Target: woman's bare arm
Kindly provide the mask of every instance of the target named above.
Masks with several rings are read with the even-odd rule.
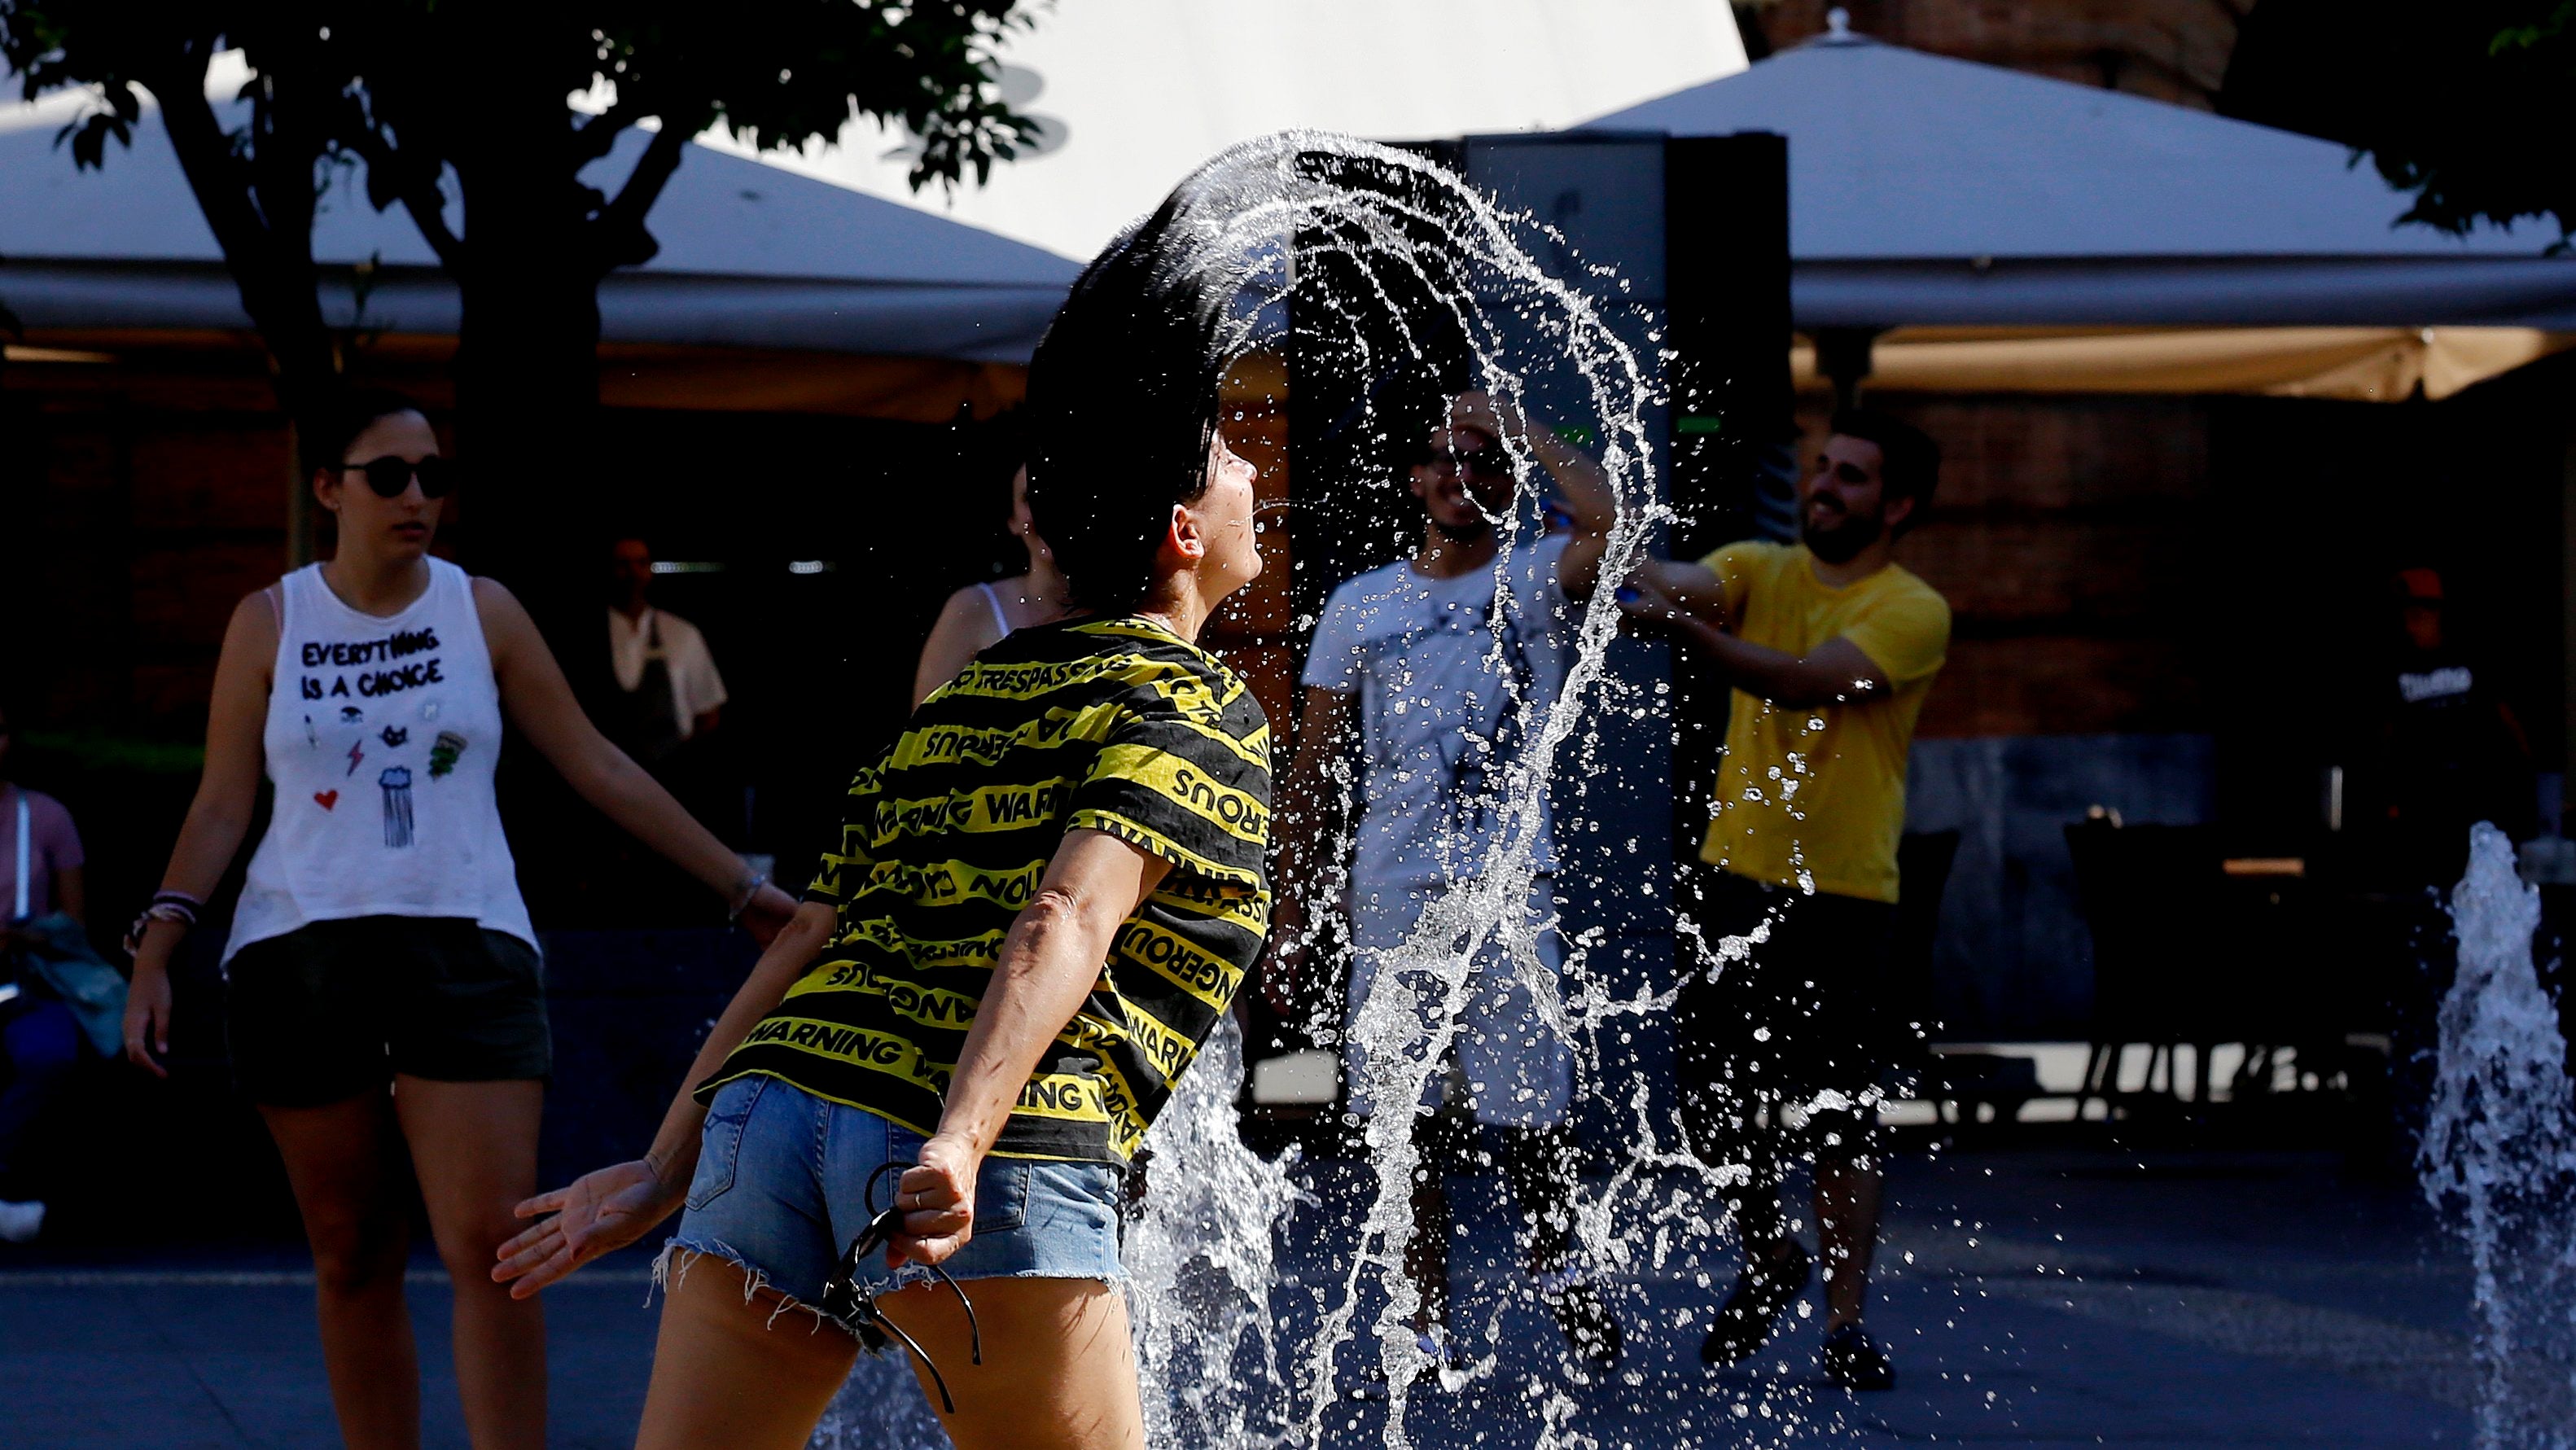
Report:
[[[1118,928],[1169,872],[1171,863],[1105,833],[1075,829],[1066,833],[1035,894],[1011,925],[948,1085],[939,1129],[921,1149],[920,1165],[903,1173],[897,1200],[907,1210],[903,1229],[890,1246],[890,1256],[936,1264],[972,1237],[972,1209],[977,1173],[1048,1047],[1094,990]]]
[[[936,689],[952,680],[978,652],[1002,638],[980,589],[971,587],[954,592],[945,604],[919,655],[912,697],[916,708]]]
[[[732,904],[748,884],[743,863],[624,752],[597,730],[580,706],[558,664],[524,607],[498,582],[477,577],[472,586],[504,706],[510,720],[581,796],[622,828]],[[794,902],[774,887],[764,887],[743,915],[743,924],[766,943],[794,910]]]
[[[275,604],[263,591],[243,598],[232,613],[220,652],[209,706],[206,753],[200,781],[162,880],[162,890],[183,892],[202,901],[212,894],[240,847],[256,809],[258,786],[264,771],[264,733],[278,639]],[[186,930],[178,921],[153,920],[138,943],[125,1027],[127,1059],[157,1075],[166,1076],[155,1055],[167,1053],[170,999],[167,966]]]

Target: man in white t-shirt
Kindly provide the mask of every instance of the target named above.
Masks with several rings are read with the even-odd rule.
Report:
[[[1525,784],[1525,749],[1558,699],[1575,653],[1580,601],[1590,595],[1616,509],[1611,487],[1596,462],[1546,429],[1530,427],[1509,404],[1472,391],[1458,396],[1413,452],[1409,487],[1426,514],[1421,545],[1410,557],[1344,582],[1328,599],[1308,658],[1295,764],[1282,790],[1273,834],[1282,844],[1272,942],[1280,944],[1263,985],[1274,1006],[1292,1019],[1313,1008],[1303,971],[1310,911],[1346,908],[1353,954],[1341,1022],[1350,1080],[1359,1082],[1366,1057],[1348,1034],[1377,977],[1439,894],[1482,873],[1507,824],[1506,804]],[[1474,961],[1451,1060],[1439,1065],[1421,1107],[1462,1109],[1498,1140],[1535,1289],[1588,1363],[1602,1368],[1618,1360],[1621,1332],[1571,1259],[1570,1199],[1577,1154],[1569,1126],[1573,1058],[1497,941]],[[1416,1118],[1426,1162],[1414,1202],[1417,1227],[1405,1266],[1422,1298],[1414,1325],[1436,1362],[1446,1367],[1447,1247],[1451,1233],[1441,1165],[1463,1159],[1459,1112]],[[1514,451],[1545,468],[1573,529],[1505,544],[1516,514]],[[1544,814],[1536,846],[1533,921],[1553,915],[1554,842]],[[1359,816],[1345,851],[1342,818],[1353,793],[1345,768],[1356,753]],[[1562,958],[1552,934],[1539,932],[1539,957],[1551,973]],[[1430,973],[1396,968],[1406,979],[1428,994]],[[1333,883],[1347,879],[1346,901],[1333,901]],[[1355,1089],[1353,1110],[1372,1108]]]
[[[610,738],[648,769],[662,763],[686,743],[715,731],[728,695],[701,632],[687,620],[650,606],[649,593],[652,577],[650,549],[641,538],[624,538],[613,543],[611,559],[614,600],[608,612],[611,664],[618,695],[601,722]]]

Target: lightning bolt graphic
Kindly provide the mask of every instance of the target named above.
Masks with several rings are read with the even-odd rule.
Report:
[[[348,756],[350,763],[347,774],[353,775],[364,757],[363,750],[363,741],[354,742]]]

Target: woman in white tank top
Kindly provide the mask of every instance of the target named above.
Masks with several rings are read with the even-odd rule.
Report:
[[[795,910],[590,725],[525,610],[504,588],[427,555],[452,475],[423,414],[400,396],[372,391],[347,398],[313,494],[338,520],[337,554],[241,601],[227,629],[212,694],[205,771],[155,904],[138,926],[125,1046],[130,1061],[165,1076],[171,956],[242,843],[263,775],[275,786],[271,819],[250,863],[226,951],[226,1027],[236,1075],[281,1149],[316,1261],[322,1342],[343,1438],[349,1446],[416,1445],[419,1386],[403,1290],[408,1214],[394,1141],[406,1145],[455,1294],[457,1370],[468,1429],[477,1448],[544,1444],[545,1373],[542,1313],[489,1278],[496,1248],[516,1231],[515,1208],[534,1192],[538,1126],[550,1056],[536,944],[492,793],[505,716],[593,805],[722,895],[745,926],[766,942]]]
[[[913,698],[916,707],[937,688],[954,678],[977,653],[1017,630],[1063,618],[1068,597],[1063,576],[1055,566],[1051,550],[1034,529],[1027,499],[1027,471],[1024,466],[1014,475],[1011,529],[1027,547],[1030,567],[1025,574],[959,589],[951,596],[925,642],[917,666]]]

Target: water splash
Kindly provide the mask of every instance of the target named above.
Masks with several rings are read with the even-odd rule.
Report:
[[[1230,1017],[1222,1021],[1151,1132],[1146,1188],[1122,1244],[1122,1262],[1130,1274],[1145,1416],[1151,1443],[1167,1446],[1265,1446],[1285,1443],[1291,1424],[1284,1396],[1240,1393],[1238,1387],[1284,1385],[1282,1354],[1270,1298],[1279,1278],[1277,1236],[1296,1207],[1312,1201],[1293,1182],[1294,1151],[1266,1162],[1243,1143],[1235,1108],[1244,1073],[1239,1031]]]
[[[1650,337],[1640,318],[1595,300],[1624,288],[1607,270],[1574,263],[1584,287],[1556,277],[1538,258],[1570,259],[1563,237],[1525,216],[1509,215],[1427,158],[1345,137],[1298,131],[1240,144],[1201,169],[1125,247],[1150,245],[1153,300],[1181,318],[1212,296],[1228,299],[1210,328],[1158,326],[1153,337],[1202,336],[1226,364],[1271,354],[1310,409],[1325,394],[1354,401],[1326,433],[1370,440],[1354,457],[1392,458],[1424,425],[1395,401],[1391,380],[1483,391],[1516,408],[1580,424],[1619,502],[1600,577],[1623,578],[1661,522],[1647,412],[1655,384],[1623,329]],[[1406,1411],[1416,1376],[1430,1364],[1407,1320],[1421,1306],[1402,1266],[1415,1232],[1410,1190],[1420,1163],[1408,1113],[1382,1110],[1367,1121],[1356,1242],[1294,1291],[1312,1296],[1313,1328],[1292,1346],[1281,1331],[1281,1235],[1302,1202],[1289,1161],[1263,1162],[1241,1143],[1235,1101],[1243,1067],[1230,1028],[1211,1042],[1150,1134],[1149,1192],[1125,1242],[1145,1410],[1157,1445],[1263,1446],[1347,1443],[1335,1357],[1365,1331],[1387,1388],[1382,1443],[1407,1447]],[[1477,959],[1499,954],[1532,990],[1548,1028],[1577,1049],[1578,1087],[1601,1076],[1596,1033],[1669,1006],[1670,994],[1615,998],[1593,978],[1584,943],[1571,941],[1561,976],[1545,966],[1530,905],[1558,755],[1572,745],[1580,774],[1614,777],[1620,763],[1603,760],[1598,722],[1611,709],[1643,717],[1660,702],[1630,698],[1605,658],[1620,625],[1612,589],[1600,588],[1578,610],[1575,656],[1559,696],[1512,698],[1492,739],[1468,742],[1498,757],[1477,802],[1497,826],[1426,902],[1406,942],[1387,955],[1349,1033],[1366,1058],[1352,1094],[1378,1104],[1422,1103],[1458,1035]],[[1714,1229],[1697,1193],[1643,1180],[1675,1169],[1689,1183],[1726,1181],[1656,1132],[1641,1083],[1631,1105],[1637,1129],[1607,1198],[1577,1193],[1571,1208],[1581,1257],[1601,1271],[1666,1261],[1676,1232]],[[1505,679],[1511,552],[1538,540],[1537,465],[1525,440],[1504,439],[1524,495],[1495,520],[1499,542],[1488,668]],[[1479,1431],[1481,1444],[1581,1447],[1568,1368],[1520,1387],[1532,1423]],[[1329,519],[1341,499],[1362,515],[1370,488],[1401,490],[1394,468],[1301,487],[1318,505],[1289,517]]]
[[[1659,518],[1644,409],[1651,390],[1638,357],[1593,298],[1549,273],[1536,258],[1563,254],[1562,239],[1501,211],[1450,173],[1417,156],[1338,137],[1300,133],[1238,149],[1234,200],[1197,238],[1197,254],[1220,265],[1275,253],[1274,237],[1296,238],[1295,266],[1243,271],[1242,286],[1259,300],[1234,314],[1246,320],[1294,315],[1293,355],[1308,376],[1328,367],[1367,380],[1433,369],[1440,353],[1462,349],[1470,385],[1521,408],[1542,373],[1600,441],[1599,458],[1621,506],[1601,574],[1615,580],[1642,554],[1646,529]],[[1382,1105],[1423,1103],[1459,1035],[1476,960],[1500,948],[1561,1040],[1582,1042],[1555,975],[1544,966],[1529,905],[1547,818],[1545,798],[1556,758],[1609,689],[1605,655],[1619,623],[1610,590],[1597,590],[1581,610],[1575,659],[1558,698],[1519,697],[1497,731],[1525,744],[1488,774],[1478,806],[1499,828],[1480,838],[1446,890],[1430,894],[1408,939],[1382,962],[1351,1026],[1356,1098]],[[1355,1245],[1321,1293],[1322,1313],[1293,1385],[1236,1374],[1215,1388],[1219,1396],[1294,1397],[1304,1414],[1288,1429],[1299,1443],[1324,1443],[1337,1428],[1336,1353],[1356,1335],[1367,1303],[1380,1304],[1368,1327],[1387,1394],[1382,1441],[1404,1447],[1411,1388],[1431,1363],[1410,1322],[1422,1305],[1402,1266],[1415,1231],[1411,1190],[1421,1163],[1409,1112],[1375,1112],[1362,1129],[1369,1186]],[[1496,606],[1487,623],[1493,677],[1511,679],[1505,660],[1511,550],[1536,540],[1535,510],[1516,507],[1497,519]],[[1631,1256],[1606,1215],[1575,1205],[1586,1255],[1612,1267]],[[1556,1443],[1573,1407],[1561,1378],[1537,1386],[1537,1444]],[[1150,1343],[1169,1307],[1140,1299],[1141,1330]],[[1389,452],[1407,421],[1399,414],[1372,422]],[[1524,443],[1506,439],[1520,478],[1538,475]],[[1189,1136],[1233,1142],[1230,1103],[1223,1123]],[[1252,326],[1238,334],[1240,346],[1277,345]],[[1362,391],[1362,414],[1374,414],[1379,392]],[[1250,1231],[1261,1215],[1238,1213],[1233,1224]],[[1582,980],[1579,949],[1567,980]]]
[[[2576,1196],[2576,1096],[2566,1071],[2567,1049],[2555,1008],[2536,975],[2531,947],[2540,918],[2538,892],[2517,879],[2512,844],[2495,826],[2483,823],[2472,828],[2469,866],[2450,907],[2458,943],[2458,972],[2440,1008],[2437,1074],[2418,1163],[2421,1186],[2434,1206],[2452,1216],[2469,1250],[2475,1274],[2475,1362],[2482,1383],[2474,1430],[2481,1450],[2563,1450],[2576,1445]]]

